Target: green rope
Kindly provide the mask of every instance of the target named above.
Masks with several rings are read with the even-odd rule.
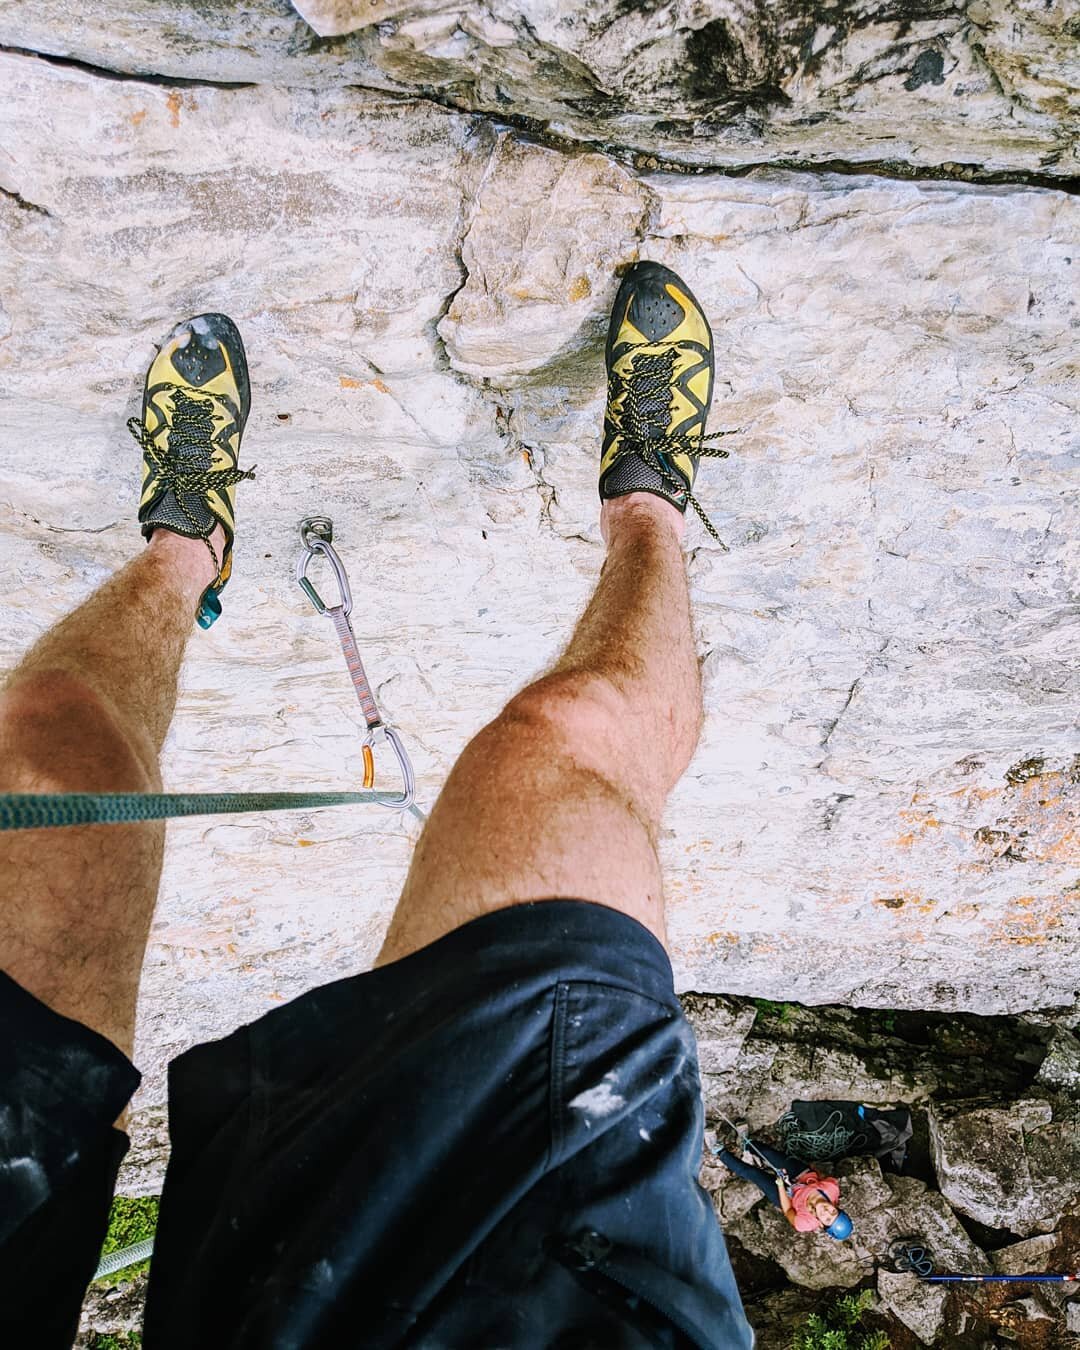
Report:
[[[91,1281],[95,1281],[146,1260],[152,1256],[154,1248],[154,1237],[139,1242],[102,1256]]]
[[[354,792],[201,793],[157,794],[125,793],[7,794],[0,794],[0,831],[98,824],[119,824],[191,816],[230,814],[375,803],[387,804],[385,795],[372,791]],[[414,804],[408,809],[422,821],[422,814]]]
[[[849,1130],[843,1125],[841,1112],[833,1111],[822,1126],[815,1130],[804,1129],[793,1111],[785,1113],[777,1123],[777,1133],[783,1150],[793,1156],[807,1160],[830,1161],[836,1160],[865,1146],[869,1139],[865,1133]]]

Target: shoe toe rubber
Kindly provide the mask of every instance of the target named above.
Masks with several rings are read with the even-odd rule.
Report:
[[[242,428],[250,409],[250,386],[245,351],[239,331],[231,319],[221,313],[205,313],[184,321],[173,328],[166,341],[166,349],[172,348],[169,359],[181,381],[195,388],[200,388],[219,376],[230,366],[239,397]]]
[[[641,261],[634,264],[624,276],[613,306],[607,342],[608,357],[617,343],[627,339],[650,343],[666,341],[681,328],[686,336],[687,325],[702,330],[693,336],[707,343],[710,335],[701,307],[687,285],[674,271],[659,263],[651,261]]]

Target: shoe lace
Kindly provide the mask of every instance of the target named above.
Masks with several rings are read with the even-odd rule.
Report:
[[[172,490],[180,512],[208,547],[219,579],[222,564],[208,534],[203,536],[199,523],[186,505],[183,494],[205,495],[211,491],[223,489],[255,476],[255,466],[248,470],[236,468],[210,469],[194,467],[195,456],[212,453],[215,428],[213,419],[214,401],[221,397],[208,391],[206,398],[194,398],[178,385],[164,385],[173,397],[172,415],[164,450],[160,450],[141,418],[131,417],[126,426],[154,467],[163,486]]]
[[[688,454],[697,457],[728,458],[729,451],[704,443],[737,433],[737,429],[706,434],[682,432],[670,434],[666,428],[670,418],[676,344],[664,344],[665,350],[655,352],[656,343],[636,344],[653,348],[648,352],[640,352],[631,358],[629,376],[612,371],[613,400],[621,399],[620,429],[627,452],[636,453],[676,494],[685,495],[710,535],[724,551],[728,550],[692,490],[663,463],[659,456],[667,454]]]

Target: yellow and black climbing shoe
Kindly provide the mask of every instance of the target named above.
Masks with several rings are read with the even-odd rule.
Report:
[[[176,326],[165,340],[147,375],[141,418],[129,419],[128,428],[143,448],[143,483],[138,517],[146,539],[159,527],[206,542],[218,574],[202,597],[196,619],[201,627],[208,628],[221,613],[220,592],[230,578],[235,521],[235,484],[254,475],[254,471],[238,469],[239,446],[250,407],[250,387],[243,343],[234,322],[222,314],[201,314]],[[227,540],[220,560],[209,536],[220,522]]]
[[[614,302],[606,348],[608,386],[599,485],[602,500],[642,491],[660,496],[684,512],[689,501],[716,542],[723,544],[692,492],[700,456],[727,457],[727,451],[702,445],[726,433],[704,434],[713,392],[714,364],[712,335],[704,314],[687,285],[672,271],[656,262],[636,262],[624,277]]]

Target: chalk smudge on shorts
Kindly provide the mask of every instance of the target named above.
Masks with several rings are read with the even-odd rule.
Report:
[[[641,1139],[646,1142],[651,1142],[651,1135],[649,1131],[643,1127],[641,1127],[638,1132]]]
[[[616,1076],[613,1072],[606,1075],[603,1081],[580,1093],[570,1101],[569,1106],[584,1113],[586,1120],[606,1117],[626,1104],[623,1096],[613,1090],[611,1083],[616,1082]]]

